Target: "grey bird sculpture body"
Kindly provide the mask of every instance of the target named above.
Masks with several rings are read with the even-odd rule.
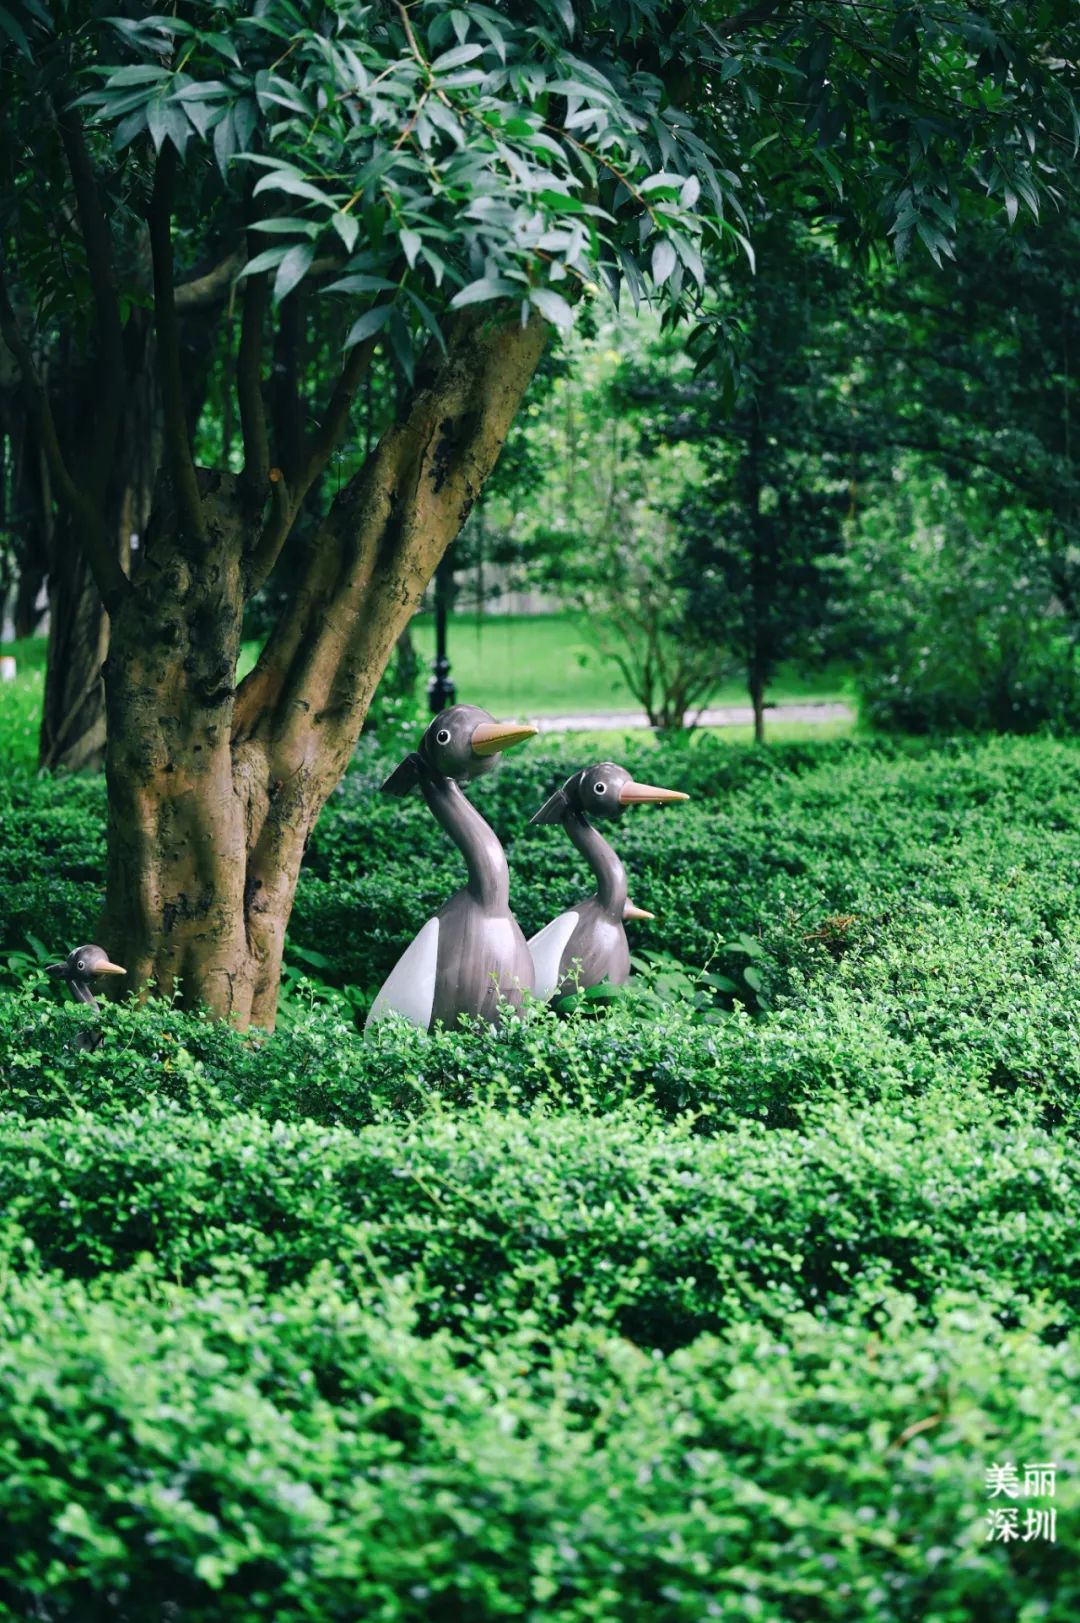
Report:
[[[560,915],[528,941],[535,973],[535,995],[543,1000],[607,981],[618,986],[629,979],[630,957],[623,919],[651,916],[628,901],[626,870],[615,851],[594,825],[592,818],[617,820],[628,805],[687,800],[685,793],[635,782],[624,768],[608,761],[579,771],[551,796],[530,821],[535,824],[561,823],[575,847],[581,852],[597,880],[597,892]]]
[[[419,787],[432,813],[464,855],[469,879],[418,933],[380,989],[369,1012],[365,1029],[394,1011],[428,1031],[440,1020],[452,1026],[463,1013],[495,1023],[503,1001],[516,1008],[533,985],[532,961],[525,938],[509,908],[509,873],[506,857],[497,836],[464,795],[460,786],[492,768],[498,753],[536,732],[531,726],[495,723],[488,712],[460,703],[439,714],[425,732],[418,750],[408,756],[382,786],[384,793],[402,796]]]
[[[91,982],[99,976],[121,976],[126,974],[126,969],[111,962],[106,952],[97,945],[86,945],[73,950],[64,961],[48,965],[46,971],[52,978],[66,982],[75,999],[96,1009],[98,1005],[91,989]],[[99,1033],[90,1031],[80,1034],[79,1047],[89,1050],[96,1048],[102,1040]]]

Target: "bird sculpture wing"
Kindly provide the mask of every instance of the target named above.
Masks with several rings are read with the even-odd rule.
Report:
[[[579,912],[571,910],[559,915],[529,940],[528,944],[534,967],[535,979],[535,995],[538,999],[547,1000],[552,996],[563,980],[562,963],[564,953],[579,920]]]
[[[434,1003],[440,927],[438,917],[432,917],[421,929],[398,961],[376,996],[365,1023],[365,1030],[392,1013],[397,1013],[422,1029],[429,1029]]]

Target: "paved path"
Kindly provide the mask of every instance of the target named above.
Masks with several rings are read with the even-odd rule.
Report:
[[[650,724],[644,712],[619,711],[603,713],[534,717],[529,718],[541,733],[627,730],[647,728]],[[844,703],[808,702],[768,706],[765,710],[766,725],[775,722],[822,723],[854,720],[854,712]],[[731,706],[704,710],[698,725],[720,727],[753,726],[753,712],[750,706]]]

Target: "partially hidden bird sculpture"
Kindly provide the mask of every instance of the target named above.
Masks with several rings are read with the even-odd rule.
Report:
[[[532,824],[561,823],[573,844],[582,853],[597,881],[597,893],[554,919],[528,942],[535,973],[535,996],[543,1000],[607,981],[618,986],[629,979],[630,959],[623,919],[652,916],[628,901],[626,871],[618,856],[590,819],[617,820],[630,805],[682,801],[690,798],[683,792],[635,782],[625,769],[608,761],[579,771],[554,793],[531,819]]]
[[[45,972],[52,978],[66,982],[75,999],[95,1009],[99,1007],[89,984],[100,976],[122,976],[127,973],[125,968],[112,962],[101,946],[85,945],[72,951],[64,961],[48,965]],[[101,1043],[100,1032],[86,1031],[79,1036],[79,1046],[90,1051]]]
[[[402,797],[418,786],[434,816],[464,855],[469,880],[421,929],[380,988],[368,1015],[365,1030],[394,1011],[428,1031],[439,1021],[453,1026],[462,1013],[496,1023],[503,1003],[518,1009],[524,992],[533,990],[532,963],[525,938],[509,908],[509,873],[505,853],[493,830],[463,794],[461,785],[492,769],[500,752],[535,734],[536,728],[518,723],[497,723],[485,710],[461,703],[438,714],[424,733],[417,751],[409,755],[382,785],[382,792]]]

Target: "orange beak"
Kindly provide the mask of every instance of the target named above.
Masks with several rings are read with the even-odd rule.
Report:
[[[95,976],[102,975],[117,975],[121,976],[126,975],[127,972],[125,968],[107,961],[99,966],[93,971]]]
[[[639,907],[628,900],[624,907],[623,918],[630,920],[650,920],[655,918],[654,914]]]
[[[623,805],[685,801],[690,797],[683,792],[630,781],[624,785],[619,794],[619,802]]]
[[[471,738],[471,746],[474,754],[483,757],[498,753],[535,735],[537,731],[535,727],[516,723],[480,723],[474,731]]]

